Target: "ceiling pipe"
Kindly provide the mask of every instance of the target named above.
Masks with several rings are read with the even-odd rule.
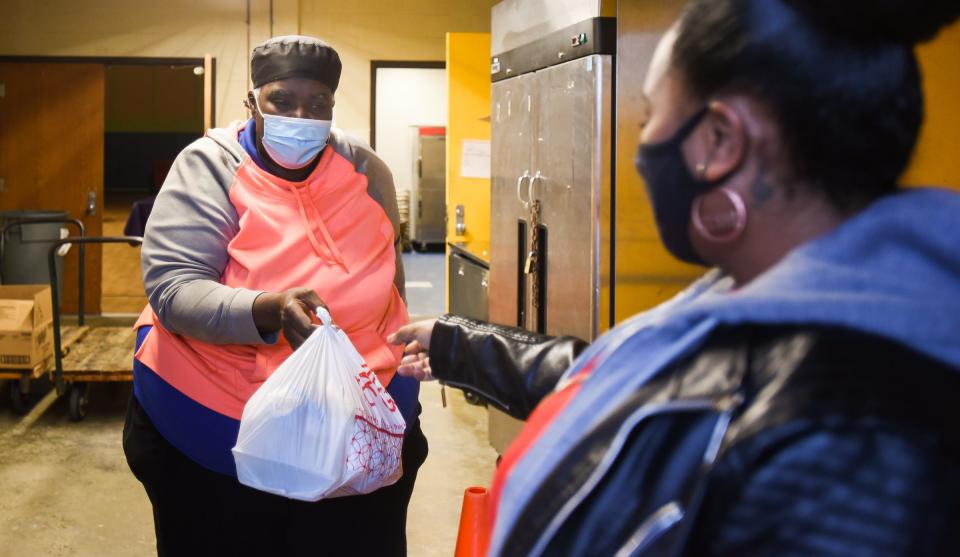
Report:
[[[246,33],[246,45],[245,56],[248,56],[251,51],[251,0],[246,0],[246,15],[245,19]],[[250,63],[245,64],[247,71],[247,83],[249,87],[251,80],[250,67]]]

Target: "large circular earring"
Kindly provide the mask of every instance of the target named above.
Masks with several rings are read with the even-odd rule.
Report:
[[[692,224],[697,232],[709,241],[716,243],[727,243],[739,238],[746,226],[748,217],[745,203],[740,194],[728,188],[721,188],[717,191],[724,195],[733,206],[733,210],[726,214],[703,217],[702,212],[703,196],[698,196],[694,201],[692,209]]]

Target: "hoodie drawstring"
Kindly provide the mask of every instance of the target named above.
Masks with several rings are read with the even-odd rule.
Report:
[[[349,270],[340,252],[319,215],[317,208],[313,205],[313,201],[309,200],[312,207],[315,219],[313,219],[319,228],[328,249],[324,251],[315,233],[298,187],[289,187],[297,201],[302,222],[307,233],[307,237],[314,249],[321,258],[325,259],[328,263],[339,264],[349,273]],[[333,261],[329,261],[332,254]]]

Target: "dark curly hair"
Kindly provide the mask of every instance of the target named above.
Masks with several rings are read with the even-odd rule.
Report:
[[[935,36],[942,27],[960,17],[960,0],[692,0],[681,19],[671,61],[695,96],[705,101],[717,94],[739,92],[754,95],[771,109],[779,125],[790,173],[824,191],[831,201],[841,209],[853,209],[896,189],[915,148],[924,114],[921,77],[913,46]]]

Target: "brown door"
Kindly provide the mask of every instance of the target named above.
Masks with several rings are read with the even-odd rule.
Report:
[[[37,209],[66,211],[71,217],[83,219],[87,235],[101,235],[102,225],[105,72],[103,66],[98,64],[0,62],[0,176],[3,186],[0,192],[0,211]],[[101,297],[101,251],[98,246],[88,246],[85,267],[85,306],[88,313],[99,313]],[[66,313],[77,312],[77,249],[75,245],[67,257],[64,274],[63,308]]]

